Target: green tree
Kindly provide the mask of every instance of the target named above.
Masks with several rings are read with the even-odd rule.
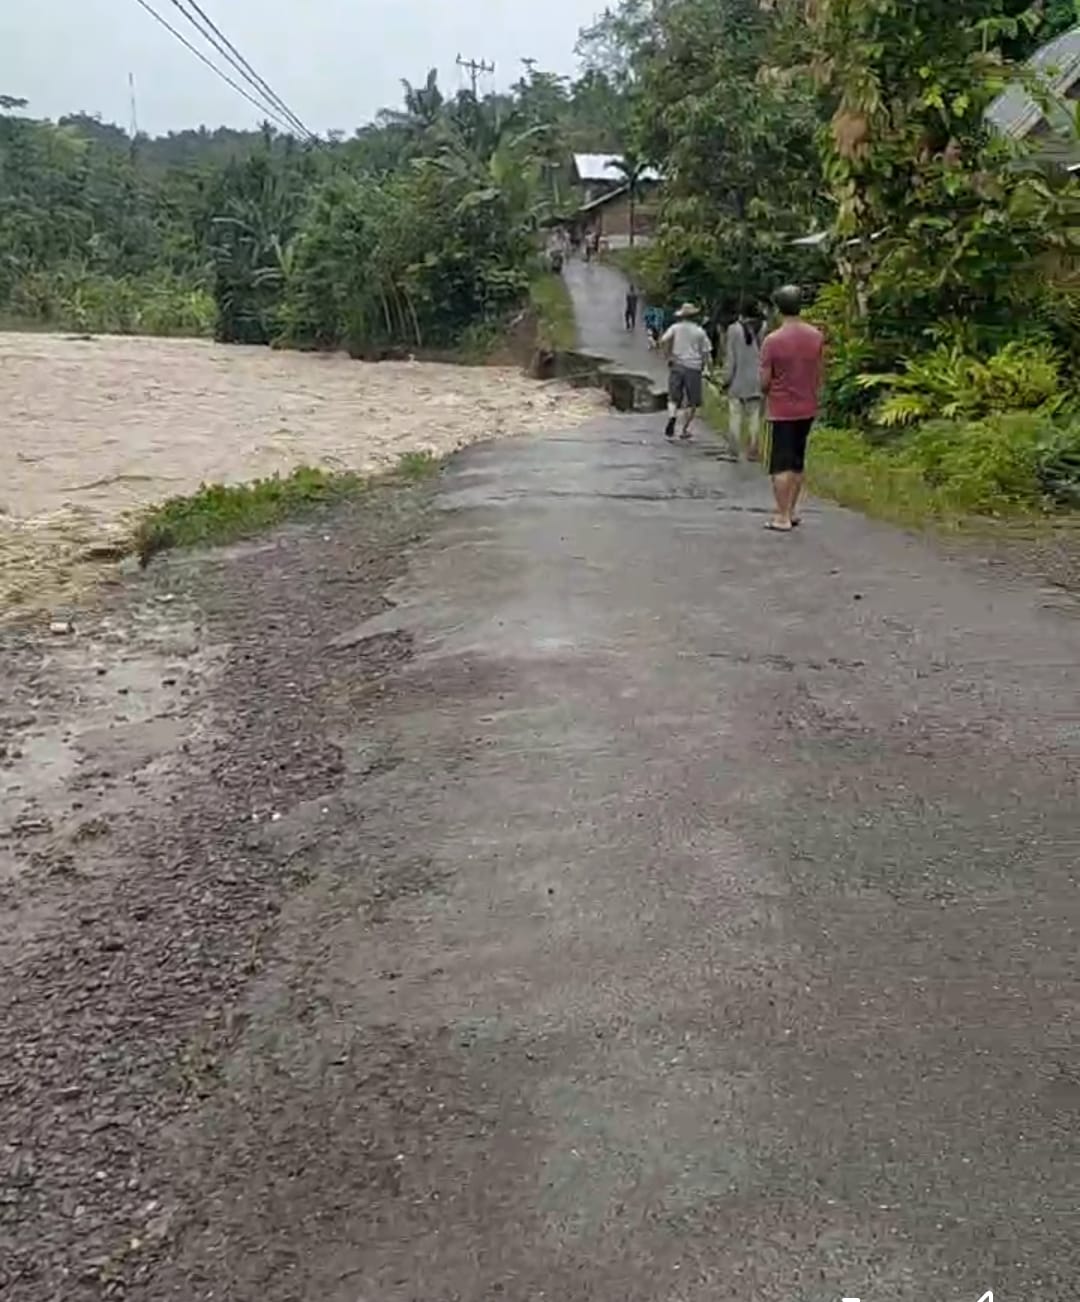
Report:
[[[304,346],[450,346],[473,328],[491,328],[522,301],[535,253],[538,224],[563,201],[572,147],[599,148],[621,139],[613,125],[624,106],[623,92],[605,72],[588,72],[576,84],[527,63],[517,85],[498,95],[443,94],[434,71],[419,85],[403,82],[403,106],[387,110],[346,140],[334,135],[310,148],[265,124],[255,132],[202,126],[132,142],[122,128],[77,111],[52,124],[17,114],[26,103],[9,95],[0,100],[0,308],[6,313],[98,329],[206,329],[215,312],[219,339],[255,343],[285,338]]]
[[[758,299],[790,274],[790,241],[810,228],[824,206],[814,139],[816,126],[814,97],[807,78],[774,76],[775,46],[781,27],[775,15],[757,0],[671,0],[660,6],[625,0],[584,33],[581,48],[592,67],[620,80],[629,117],[628,147],[622,151],[634,161],[657,160],[664,176],[657,245],[647,255],[651,278],[663,291],[705,297],[721,310],[733,313],[741,302]]]
[[[1002,52],[1006,58],[1017,61],[1027,59],[1042,45],[1080,23],[1080,11],[1075,0],[1010,0],[1004,11],[1004,17],[1018,20],[1015,32],[1005,31],[1002,37]]]
[[[291,243],[299,228],[309,183],[318,170],[312,156],[298,152],[278,158],[267,148],[242,162],[229,164],[218,176],[206,203],[206,230],[214,271],[214,294],[218,307],[218,339],[228,343],[266,344],[272,341],[278,333],[278,314],[285,292]]]
[[[464,160],[447,155],[385,179],[336,177],[315,191],[293,250],[281,318],[286,341],[298,346],[343,347],[360,356],[389,347],[453,347],[467,330],[496,323],[522,298],[528,283],[532,247],[524,222],[492,175],[481,177]]]
[[[430,69],[423,85],[415,86],[406,79],[401,80],[404,102],[404,110],[382,109],[377,118],[379,125],[403,127],[408,135],[419,135],[427,131],[437,123],[445,108],[445,99],[438,85],[437,69]]]
[[[869,313],[875,295],[903,317],[927,325],[934,319],[961,315],[991,323],[1010,307],[1038,257],[1052,250],[1071,258],[1076,236],[1075,186],[1061,178],[1060,184],[1014,166],[1013,151],[995,135],[984,114],[991,101],[1017,72],[1002,47],[1039,30],[1039,12],[1004,0],[954,0],[948,5],[907,5],[895,0],[809,0],[796,9],[828,121],[820,137],[826,178],[835,206],[840,270],[862,315]]]

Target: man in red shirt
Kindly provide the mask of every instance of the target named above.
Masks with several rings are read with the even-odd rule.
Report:
[[[805,461],[808,437],[818,410],[818,400],[824,376],[824,338],[820,331],[800,319],[801,295],[796,286],[786,286],[775,293],[774,302],[782,317],[780,326],[764,340],[761,353],[761,383],[772,428],[770,467],[777,513],[765,526],[775,531],[789,532],[798,524],[797,505],[803,488]]]

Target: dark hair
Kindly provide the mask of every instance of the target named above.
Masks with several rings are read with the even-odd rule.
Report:
[[[789,284],[782,287],[773,294],[773,301],[780,314],[787,316],[798,316],[801,310],[801,292],[798,286]]]
[[[738,320],[741,326],[746,344],[750,346],[758,342],[760,337],[762,322],[760,313],[752,309],[740,311]]]

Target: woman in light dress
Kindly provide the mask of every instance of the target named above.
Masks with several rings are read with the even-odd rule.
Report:
[[[729,413],[729,437],[734,447],[753,461],[759,460],[762,401],[760,382],[760,357],[763,328],[762,319],[752,312],[742,312],[728,328],[726,336],[726,355],[723,383],[728,395]]]

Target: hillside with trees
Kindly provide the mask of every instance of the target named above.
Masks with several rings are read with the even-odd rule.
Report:
[[[447,347],[494,330],[522,300],[535,267],[536,236],[542,222],[568,202],[569,154],[576,148],[611,148],[622,134],[625,99],[604,75],[590,70],[576,83],[528,66],[508,93],[475,98],[468,91],[445,97],[433,72],[417,85],[404,82],[403,103],[346,139],[301,143],[266,124],[260,133],[201,128],[149,140],[77,112],[53,123],[28,117],[26,104],[9,96],[0,101],[0,316],[14,322],[94,331],[210,334],[228,342],[284,342],[300,347],[344,347],[361,354],[389,347]]]

